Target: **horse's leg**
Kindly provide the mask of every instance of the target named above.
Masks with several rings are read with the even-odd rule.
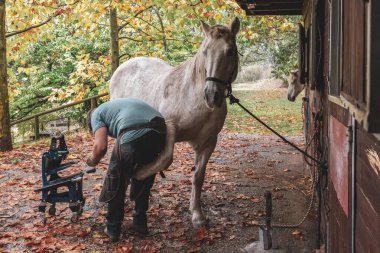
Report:
[[[208,139],[207,142],[200,146],[193,145],[196,155],[195,160],[195,172],[193,176],[192,186],[192,190],[190,204],[190,209],[192,213],[192,223],[194,228],[198,228],[206,224],[207,221],[205,216],[202,211],[201,206],[201,193],[206,171],[206,166],[209,159],[215,148],[217,140],[217,136]]]

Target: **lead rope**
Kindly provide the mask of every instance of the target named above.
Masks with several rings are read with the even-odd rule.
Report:
[[[230,100],[230,104],[235,104],[239,105],[242,109],[255,119],[261,124],[285,142],[300,152],[306,157],[318,164],[318,168],[322,168],[326,166],[326,161],[321,161],[315,158],[310,155],[305,151],[301,149],[293,143],[288,140],[276,131],[273,129],[247,109],[240,103],[240,100],[233,96],[229,88],[227,96]],[[316,183],[319,179],[318,170],[313,170],[315,171],[310,171],[310,175],[312,179],[312,184],[310,189],[312,190],[312,194],[309,205],[307,211],[301,220],[301,221],[296,224],[273,224],[272,227],[283,228],[296,228],[303,224],[307,217],[309,215],[313,205],[315,196],[315,189]],[[254,224],[254,226],[265,226],[265,224]]]

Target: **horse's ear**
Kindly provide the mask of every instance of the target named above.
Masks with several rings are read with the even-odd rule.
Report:
[[[208,37],[210,26],[202,21],[201,22],[201,27],[203,32],[206,38],[207,37]]]
[[[236,36],[236,35],[239,31],[240,27],[240,22],[238,18],[236,17],[235,17],[230,26],[230,29],[233,35]]]

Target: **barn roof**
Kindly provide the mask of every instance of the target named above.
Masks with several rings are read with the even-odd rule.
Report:
[[[236,0],[236,1],[246,13],[248,15],[302,15],[302,11],[303,5],[304,0]]]

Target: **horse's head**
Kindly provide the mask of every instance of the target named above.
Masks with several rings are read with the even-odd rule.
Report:
[[[294,102],[296,98],[299,94],[303,90],[305,86],[303,86],[305,85],[300,83],[299,75],[299,71],[297,70],[293,70],[288,77],[288,100],[292,102]]]
[[[238,18],[235,18],[229,27],[220,25],[210,26],[202,22],[201,26],[205,37],[200,50],[200,53],[204,59],[204,63],[206,82],[204,92],[204,96],[206,103],[209,108],[220,107],[222,104],[225,97],[225,93],[231,88],[231,84],[236,78],[238,70],[238,61],[239,61],[236,43],[236,34],[238,33],[240,26],[240,22]]]

